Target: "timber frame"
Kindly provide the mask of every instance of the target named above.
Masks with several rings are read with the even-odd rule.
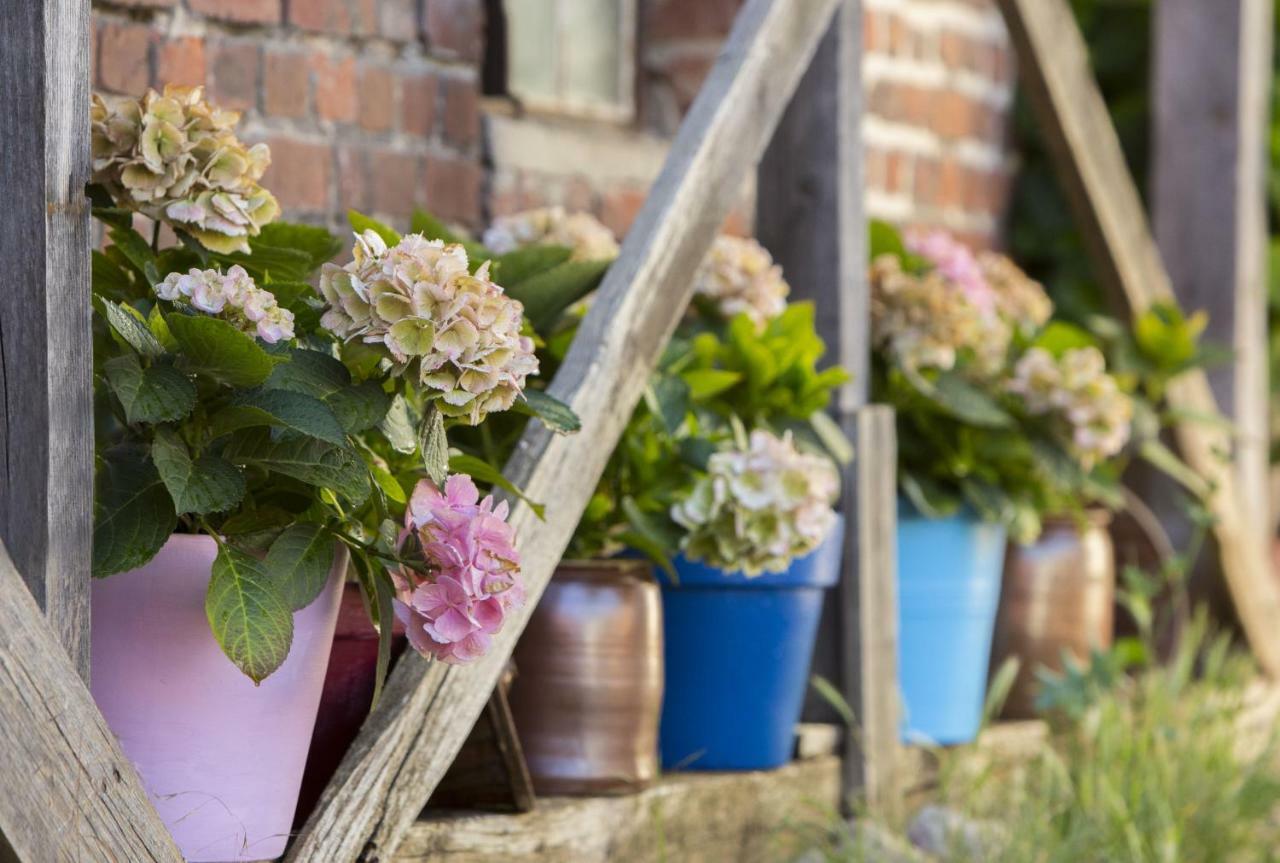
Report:
[[[692,274],[739,193],[742,177],[761,160],[759,234],[787,269],[798,295],[818,300],[823,334],[860,381],[840,393],[837,416],[863,455],[846,474],[847,548],[826,651],[836,659],[836,678],[861,723],[847,737],[841,786],[884,809],[899,800],[894,563],[895,466],[892,413],[865,405],[867,307],[861,177],[858,0],[747,0],[713,70],[683,124],[662,170],[550,390],[583,418],[579,437],[561,437],[531,425],[504,473],[536,499],[556,501],[540,523],[528,507],[513,501],[530,603],[511,617],[487,658],[459,668],[406,655],[286,858],[291,861],[389,861],[474,725],[572,532],[653,365],[690,299]],[[87,203],[80,191],[88,174],[88,0],[0,0],[0,115],[5,118],[0,178],[8,206],[0,216],[0,253],[17,268],[0,298],[0,727],[9,732],[0,743],[0,857],[35,863],[58,859],[178,860],[178,853],[88,693],[88,597],[92,454]],[[1172,293],[1065,0],[1001,0],[1040,120],[1105,280],[1136,310]],[[1217,452],[1225,441],[1200,427],[1182,426],[1177,437],[1188,461],[1218,484],[1214,500],[1223,564],[1252,647],[1268,673],[1280,672],[1280,591],[1271,583],[1232,476]],[[1204,376],[1188,374],[1171,395],[1178,406],[1208,411],[1215,403]]]

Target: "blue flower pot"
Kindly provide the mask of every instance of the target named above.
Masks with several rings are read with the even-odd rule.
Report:
[[[810,555],[794,561],[785,572],[748,578],[740,572],[728,572],[680,557],[674,561],[680,583],[661,577],[664,612],[666,684],[659,738],[664,769],[731,770],[769,769],[783,765],[791,759],[795,726],[800,718],[825,589],[836,584],[840,566],[843,525],[839,520],[823,544]]]
[[[985,522],[969,511],[943,519],[928,519],[903,500],[898,507],[899,672],[904,712],[904,740],[915,743],[957,744],[973,740],[979,731],[995,617],[999,596],[1006,537],[1004,526]]]

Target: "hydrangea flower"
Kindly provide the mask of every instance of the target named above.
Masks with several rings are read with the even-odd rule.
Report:
[[[161,299],[185,304],[207,314],[220,316],[230,321],[243,331],[256,335],[269,344],[294,338],[294,316],[291,311],[280,306],[272,292],[258,287],[246,271],[240,265],[233,265],[225,274],[213,269],[201,270],[193,268],[187,273],[172,273],[154,287],[155,294]]]
[[[716,238],[695,275],[695,293],[713,301],[726,319],[745,312],[760,330],[785,310],[790,288],[768,251],[754,239],[721,235]]]
[[[233,133],[240,113],[220,109],[204,100],[202,87],[169,86],[161,94],[151,89],[141,98],[93,94],[91,112],[93,181],[104,186],[118,205],[189,232],[206,247],[217,252],[249,251],[247,240],[280,214],[278,201],[258,183],[271,160],[267,145],[244,146]]]
[[[1071,453],[1085,470],[1120,452],[1129,440],[1133,411],[1132,401],[1119,388],[1114,378],[1105,372],[1105,357],[1096,347],[1084,347],[1066,351],[1060,359],[1041,348],[1031,348],[1017,361],[1013,376],[1006,385],[1009,391],[1019,396],[1030,414],[1052,416],[1058,423]]]
[[[420,653],[453,664],[469,663],[483,656],[490,648],[492,636],[501,630],[507,612],[522,605],[525,599],[512,527],[505,521],[509,510],[505,501],[496,505],[490,495],[481,500],[472,479],[464,474],[449,476],[442,491],[427,479],[420,481],[412,494],[406,513],[405,538],[414,533],[427,559],[427,572],[419,573],[404,569],[392,574],[398,591],[393,601],[394,611],[405,627],[411,646]]]
[[[794,558],[810,553],[823,541],[836,519],[832,505],[838,493],[838,479],[834,465],[828,459],[796,451],[789,432],[780,438],[760,429],[751,433],[748,449],[717,452],[710,457],[706,476],[699,480],[687,498],[672,508],[672,518],[688,531],[681,548],[688,557],[728,571],[741,571],[750,576],[784,570]]]
[[[908,232],[904,237],[904,244],[907,250],[927,260],[940,275],[954,285],[981,313],[989,315],[996,313],[996,296],[986,279],[977,259],[969,248],[944,230],[935,230],[927,232]]]
[[[610,229],[588,213],[581,212],[567,213],[561,206],[529,210],[496,219],[482,237],[484,245],[496,254],[503,254],[531,245],[561,245],[572,249],[571,261],[611,260],[617,256],[619,249],[617,239]]]
[[[532,340],[521,334],[524,307],[488,278],[488,262],[471,275],[464,247],[409,234],[391,249],[376,232],[369,230],[357,235],[352,261],[344,266],[326,264],[320,276],[320,290],[328,305],[321,324],[340,337],[383,345],[404,374],[411,370],[423,385],[436,394],[438,407],[446,415],[466,418],[476,425],[490,412],[508,410],[523,390],[527,376],[539,370]]]
[[[977,259],[984,280],[994,294],[996,310],[1010,325],[1025,336],[1029,336],[1044,326],[1053,313],[1053,304],[1042,285],[1029,277],[1006,256],[992,252],[983,252]]]

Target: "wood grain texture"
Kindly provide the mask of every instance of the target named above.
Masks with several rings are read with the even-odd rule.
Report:
[[[544,798],[535,812],[518,816],[465,813],[434,813],[415,824],[394,859],[398,863],[602,863],[651,863],[662,859],[687,863],[772,863],[786,859],[786,829],[796,823],[823,823],[839,801],[839,760],[833,756],[824,756],[765,772],[670,774],[655,786],[637,794],[616,797]]]
[[[550,390],[582,417],[582,432],[570,437],[555,436],[539,425],[528,430],[504,472],[533,498],[548,502],[547,521],[539,522],[527,506],[515,504],[511,519],[518,532],[529,603],[509,618],[488,656],[466,667],[431,664],[416,655],[406,656],[392,674],[378,709],[371,715],[288,855],[291,861],[388,860],[462,744],[494,686],[529,615],[559,559],[660,352],[689,303],[693,273],[739,192],[741,178],[760,156],[776,122],[829,21],[837,0],[751,0],[743,7],[711,73],[685,119],[662,172],[634,224]]]
[[[89,174],[89,0],[49,0],[43,3],[0,0],[0,115],[6,119],[0,132],[0,185],[6,196],[0,215],[0,256],[6,263],[5,285],[0,294],[0,538],[9,544],[16,565],[84,679],[88,679],[88,595],[92,524],[92,416],[88,207],[83,190]]]
[[[1105,288],[1136,315],[1156,301],[1174,299],[1173,290],[1150,230],[1138,193],[1125,164],[1119,142],[1089,65],[1086,47],[1066,0],[998,0],[1018,54],[1020,75],[1058,174],[1076,216],[1096,271]],[[1174,428],[1178,446],[1187,463],[1215,486],[1208,507],[1216,519],[1213,529],[1226,581],[1250,646],[1264,670],[1273,677],[1280,674],[1280,586],[1273,578],[1263,541],[1237,481],[1232,459],[1233,442],[1229,433],[1210,424],[1183,421]],[[1197,369],[1178,377],[1169,388],[1168,399],[1172,407],[1200,415],[1217,413],[1217,404],[1206,375]]]
[[[1184,308],[1209,311],[1205,341],[1233,347],[1233,361],[1208,370],[1209,381],[1220,407],[1236,426],[1236,475],[1247,514],[1269,514],[1269,421],[1266,242],[1267,132],[1270,113],[1272,6],[1271,0],[1222,0],[1209,4],[1194,0],[1164,0],[1153,6],[1154,28],[1151,206],[1153,230],[1174,291]]]
[[[5,790],[0,795],[0,831],[18,860],[28,863],[63,861],[181,861],[180,855],[145,794],[137,776],[94,703],[88,689],[51,631],[5,550],[0,543],[0,730],[0,776]]]

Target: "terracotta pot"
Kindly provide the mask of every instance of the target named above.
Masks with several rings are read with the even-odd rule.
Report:
[[[1045,519],[1043,532],[1037,541],[1027,546],[1008,545],[992,653],[992,672],[1011,656],[1020,659],[1020,670],[1004,706],[1003,715],[1009,718],[1028,718],[1035,715],[1035,700],[1039,686],[1035,672],[1042,667],[1061,672],[1063,653],[1084,660],[1091,649],[1109,647],[1113,637],[1115,582],[1114,549],[1107,528],[1110,518],[1106,512],[1091,511],[1083,524],[1071,519]]]
[[[625,793],[646,787],[657,776],[657,734],[663,684],[661,597],[648,562],[637,560],[562,561],[539,602],[514,652],[517,673],[509,695],[514,718],[536,791],[543,794],[592,794]]]
[[[317,717],[298,803],[295,827],[300,827],[312,810],[369,713],[374,689],[377,662],[378,634],[368,617],[358,584],[348,581],[344,587]],[[392,660],[402,653],[407,642],[402,623],[396,618],[393,627]]]
[[[210,630],[203,605],[217,548],[210,536],[174,534],[148,565],[92,582],[91,691],[103,714],[139,773],[145,789],[187,861],[258,861],[280,856],[288,839],[330,649],[348,555],[342,546],[326,588],[312,604],[294,614],[293,642],[286,661],[258,687],[224,656]]]

